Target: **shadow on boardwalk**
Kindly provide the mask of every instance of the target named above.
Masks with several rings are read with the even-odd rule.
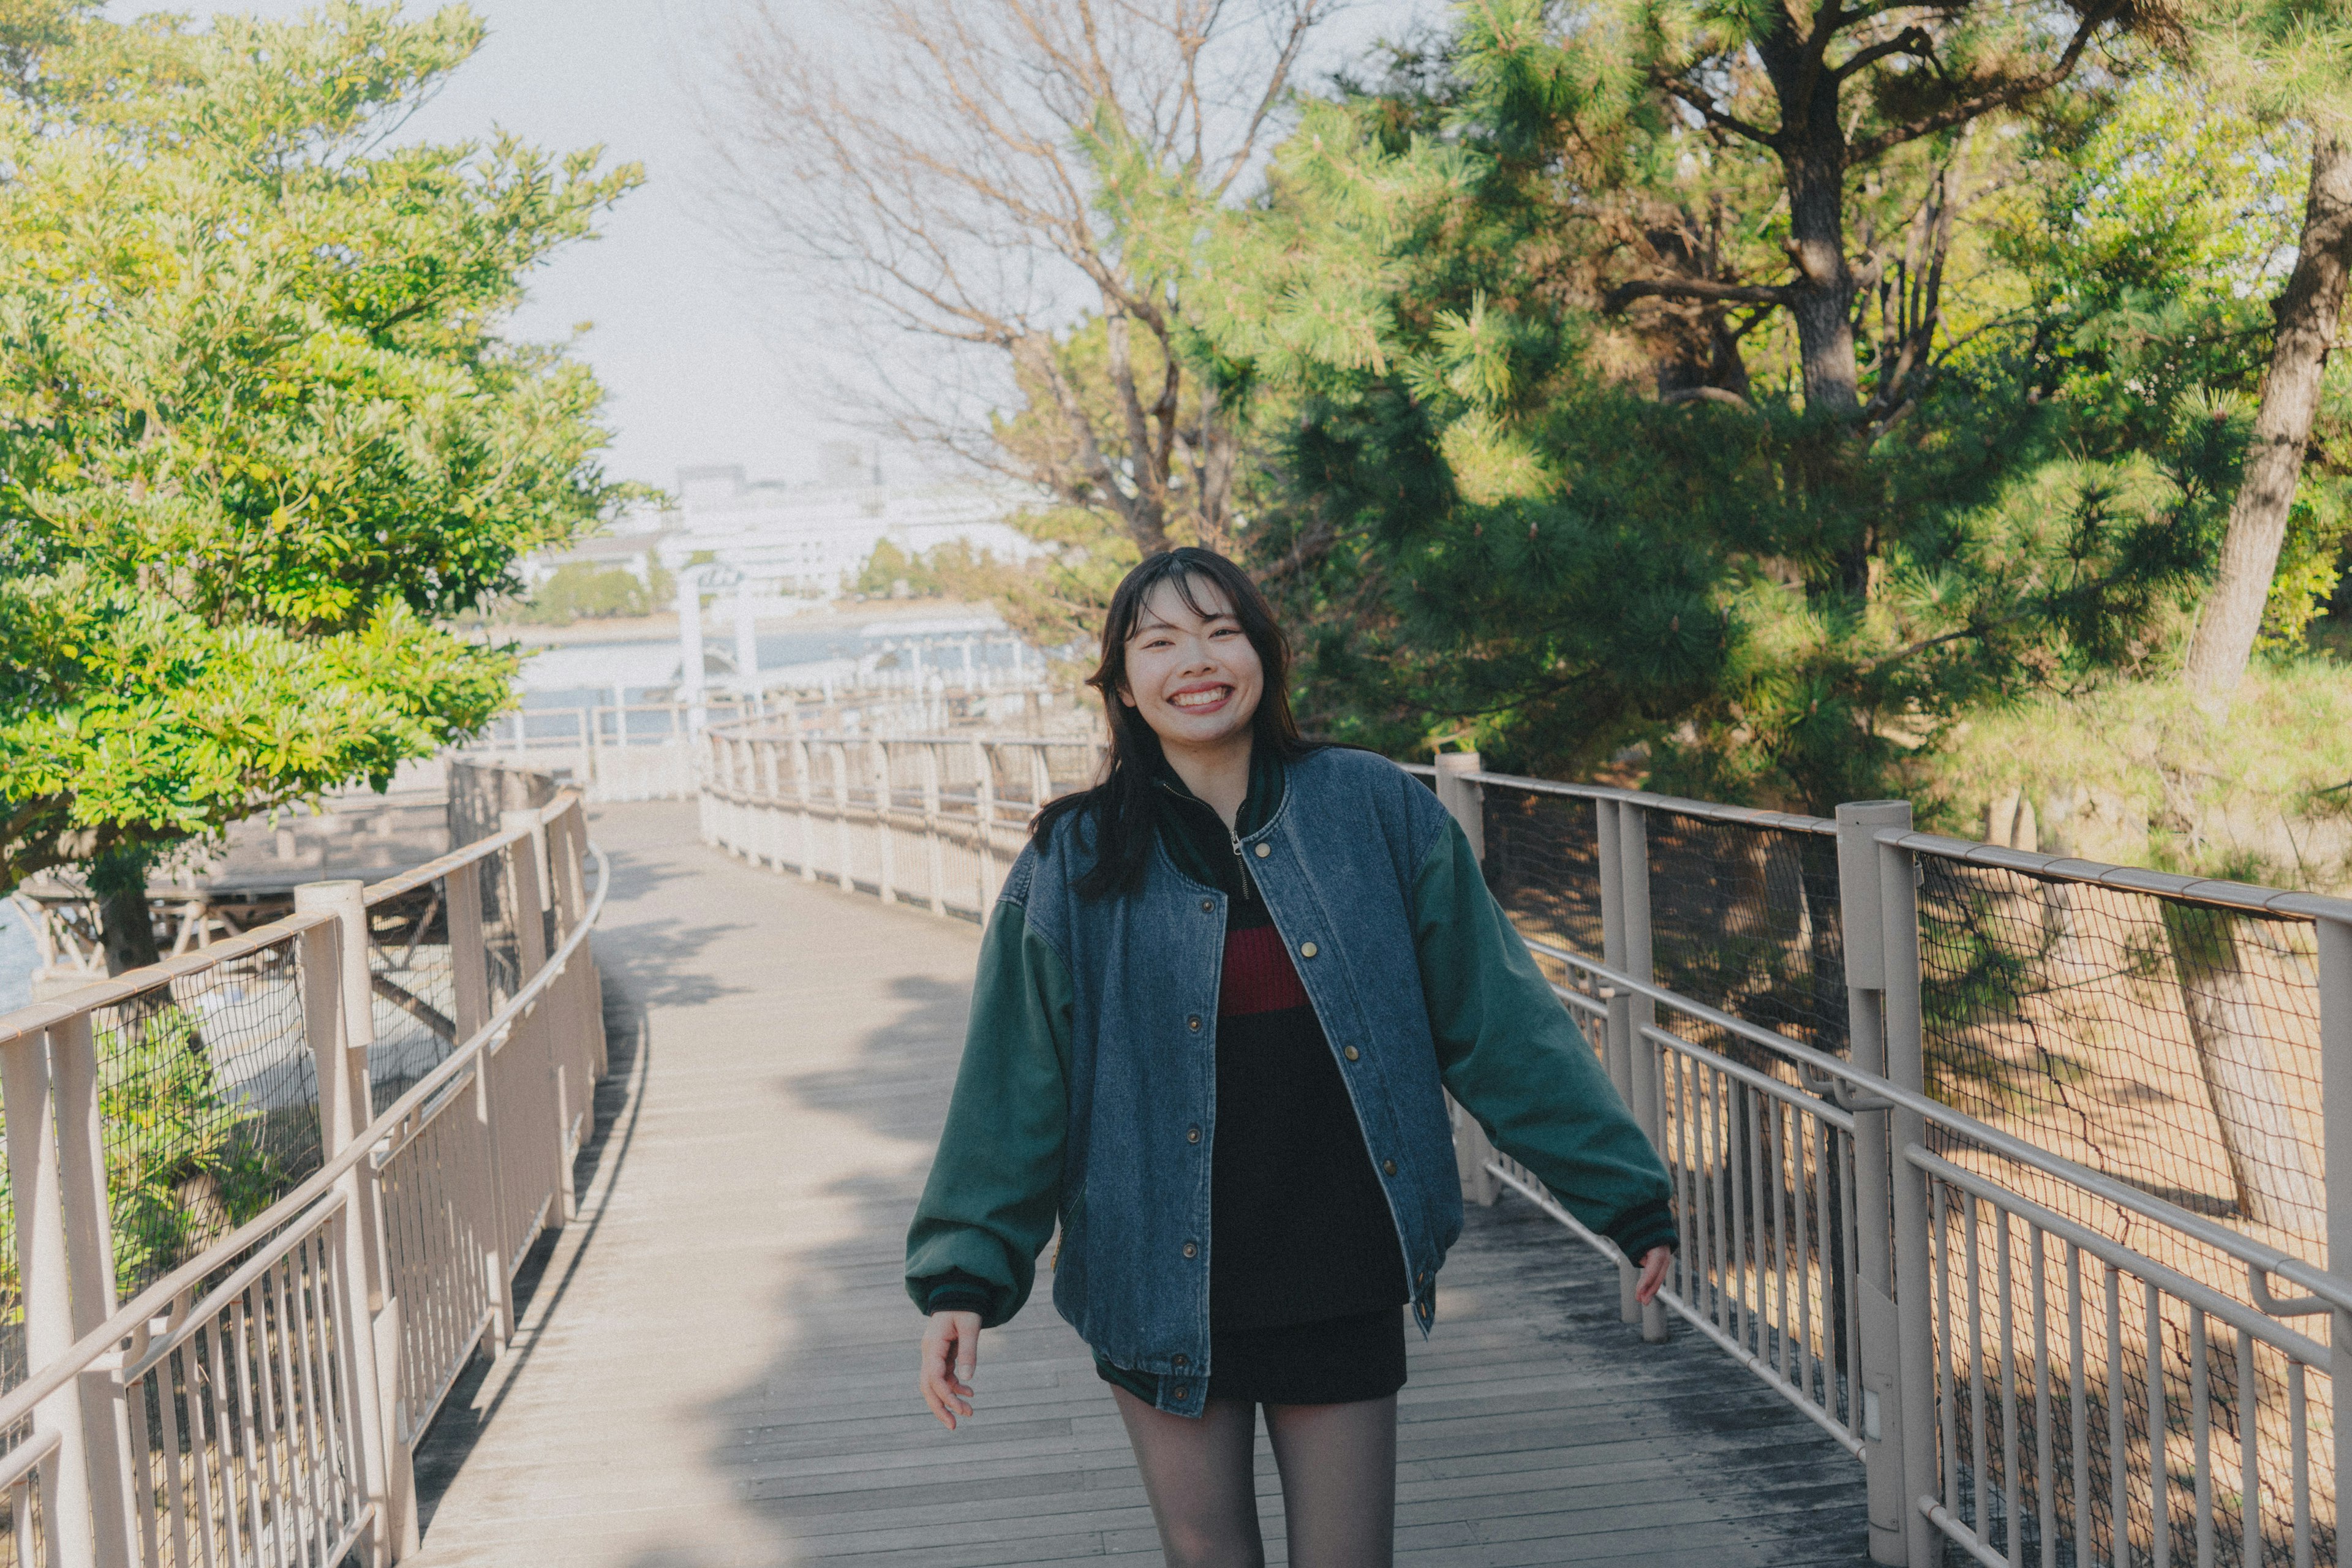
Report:
[[[835,1561],[861,1566],[1044,1563],[1116,1554],[1158,1561],[1149,1510],[1107,1392],[1045,1295],[983,1344],[981,1417],[952,1436],[932,1424],[911,1389],[918,1322],[898,1279],[901,1240],[955,1068],[976,942],[971,928],[738,865],[691,842],[691,812],[660,805],[605,808],[594,831],[614,856],[614,899],[599,936],[615,1066],[582,1169],[583,1218],[540,1248],[522,1332],[499,1366],[474,1368],[419,1452],[428,1505],[425,1564],[715,1568]],[[1614,1272],[1522,1201],[1476,1210],[1442,1279],[1436,1335],[1412,1347],[1401,1444],[1400,1563],[1430,1566],[1591,1563],[1771,1568],[1864,1562],[1863,1471],[1809,1423],[1694,1333],[1649,1348],[1616,1317]],[[1262,1438],[1258,1478],[1272,1562],[1283,1562],[1278,1489]]]

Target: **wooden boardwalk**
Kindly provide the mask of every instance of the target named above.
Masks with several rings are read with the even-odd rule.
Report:
[[[583,1156],[582,1215],[536,1260],[522,1331],[502,1362],[469,1373],[419,1453],[428,1568],[736,1568],[839,1560],[847,1568],[1044,1563],[1117,1554],[1158,1561],[1148,1509],[1111,1405],[1081,1345],[1042,1299],[983,1344],[981,1417],[953,1437],[933,1425],[912,1390],[917,1320],[898,1281],[901,1241],[954,1070],[977,931],[740,865],[695,843],[688,805],[604,807],[593,830],[614,861],[615,889],[595,942],[606,984],[615,1071],[601,1100],[599,1140]],[[1436,1336],[1415,1346],[1402,1407],[1400,1562],[1421,1568],[1580,1563],[1774,1568],[1864,1563],[1861,1466],[1694,1332],[1653,1348],[1616,1320],[1614,1274],[1525,1203],[1477,1211],[1443,1277]],[[1283,1562],[1276,1479],[1261,1437],[1259,1472],[1271,1562]]]

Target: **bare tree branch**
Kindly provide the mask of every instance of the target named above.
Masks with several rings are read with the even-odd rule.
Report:
[[[725,88],[703,105],[706,128],[728,172],[734,241],[798,290],[816,289],[845,305],[842,319],[995,362],[988,378],[1013,405],[962,402],[953,421],[902,406],[887,421],[991,466],[1023,473],[1072,504],[1102,510],[1142,549],[1166,548],[1171,522],[1221,530],[1234,473],[1232,413],[1198,384],[1178,352],[1183,301],[1166,280],[1143,272],[1100,205],[1102,176],[1088,150],[1108,144],[1149,163],[1151,177],[1208,206],[1227,199],[1261,160],[1314,27],[1340,0],[875,0],[856,9],[856,44],[800,30],[789,0],[754,0],[730,32]],[[1062,346],[1076,330],[1101,333],[1092,352],[1066,356]],[[1030,432],[1007,447],[1006,430]]]
[[[1710,95],[1691,85],[1678,74],[1668,74],[1658,79],[1658,85],[1664,91],[1696,110],[1708,124],[1776,151],[1781,142],[1779,133],[1750,123],[1718,108]]]

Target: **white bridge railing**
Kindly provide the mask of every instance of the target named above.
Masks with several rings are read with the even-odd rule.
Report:
[[[743,857],[800,876],[971,919],[983,919],[1025,840],[1028,820],[1045,800],[1091,782],[1103,763],[1102,745],[1084,739],[1004,738],[983,733],[898,738],[794,733],[783,721],[753,719],[708,731],[699,799],[704,839]]]
[[[499,833],[389,882],[307,885],[290,919],[0,1019],[7,1179],[0,1249],[14,1265],[0,1285],[1,1559],[48,1568],[332,1564],[392,1563],[417,1541],[411,1450],[477,1346],[512,1332],[511,1279],[535,1237],[571,1214],[571,1172],[604,1057],[598,979],[584,943],[605,896],[603,860],[587,844],[579,797],[566,794],[544,809],[509,812]]]

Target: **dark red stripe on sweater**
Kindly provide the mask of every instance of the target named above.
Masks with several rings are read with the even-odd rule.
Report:
[[[1218,1009],[1220,1017],[1261,1013],[1309,1005],[1309,1000],[1277,929],[1269,923],[1251,929],[1227,931]]]

